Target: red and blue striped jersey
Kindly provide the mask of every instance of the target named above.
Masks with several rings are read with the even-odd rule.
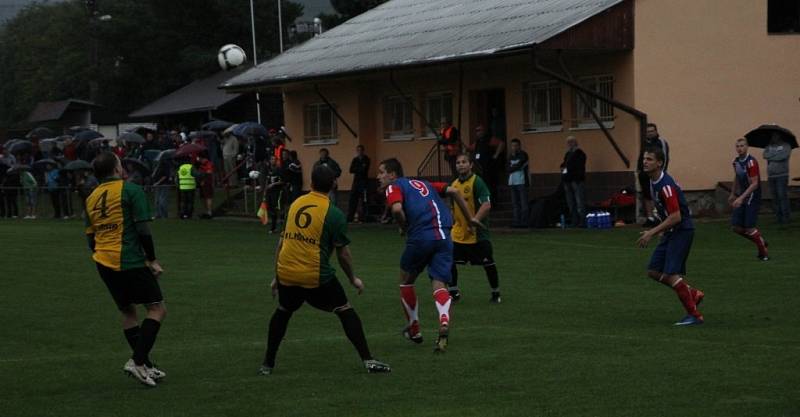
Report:
[[[733,162],[733,166],[735,173],[736,179],[739,189],[738,195],[744,192],[750,185],[750,177],[759,177],[759,166],[757,160],[749,154],[744,158],[735,158]],[[761,195],[760,184],[754,191],[749,199],[760,199]]]
[[[402,203],[408,225],[407,240],[450,240],[450,232],[453,222],[449,208],[438,195],[446,190],[448,184],[437,182],[433,183],[423,180],[401,177],[386,188],[386,205],[390,206],[398,202]]]
[[[676,211],[680,211],[681,217],[681,222],[673,227],[670,231],[677,230],[693,230],[694,228],[691,218],[691,213],[681,188],[669,174],[662,172],[661,177],[656,181],[650,181],[651,194],[656,208],[660,217],[664,219]]]

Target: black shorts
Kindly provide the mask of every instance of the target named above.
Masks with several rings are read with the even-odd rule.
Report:
[[[148,267],[138,268],[120,271],[116,271],[101,264],[97,263],[97,269],[103,281],[107,287],[119,309],[122,310],[133,304],[155,304],[163,301],[163,297],[157,280]]]
[[[638,174],[638,179],[642,195],[644,199],[652,200],[650,188],[650,178],[648,174],[644,172],[640,171]]]
[[[336,309],[349,303],[343,288],[337,279],[333,279],[319,287],[313,288],[306,288],[298,286],[286,286],[278,283],[278,298],[280,306],[284,309],[290,312],[294,312],[300,308],[304,302],[318,309],[328,312],[332,312]]]
[[[488,240],[482,240],[472,244],[466,244],[454,242],[453,253],[453,262],[457,264],[464,264],[469,263],[473,265],[489,266],[495,264],[493,257],[493,248],[491,242]]]

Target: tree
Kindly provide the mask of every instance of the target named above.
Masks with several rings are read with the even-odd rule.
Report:
[[[318,16],[321,20],[323,26],[326,30],[334,27],[379,5],[384,3],[389,0],[330,0],[330,3],[337,13],[335,14],[321,14]]]
[[[23,126],[27,116],[39,101],[89,97],[89,79],[96,80],[99,88],[98,103],[112,110],[127,113],[191,82],[219,71],[215,56],[220,46],[230,43],[238,44],[251,55],[252,45],[249,3],[220,0],[97,0],[95,17],[88,14],[85,0],[69,0],[64,2],[34,3],[25,8],[0,31],[0,124],[7,126]],[[255,19],[259,62],[278,54],[277,0],[254,0]],[[282,0],[282,14],[286,27],[302,14],[302,5]],[[95,39],[97,44],[97,66],[92,65],[91,56]],[[96,17],[108,14],[112,20],[101,20]]]

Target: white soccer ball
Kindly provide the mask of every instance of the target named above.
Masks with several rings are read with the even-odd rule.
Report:
[[[260,172],[255,170],[253,170],[248,173],[249,178],[254,179],[254,180],[259,178],[260,174]]]
[[[230,70],[243,64],[247,59],[246,55],[243,49],[237,45],[233,44],[228,44],[221,47],[218,53],[218,63],[223,70]]]

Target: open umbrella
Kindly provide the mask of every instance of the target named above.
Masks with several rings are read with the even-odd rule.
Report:
[[[136,170],[140,172],[144,176],[148,176],[150,173],[150,168],[146,164],[139,160],[134,158],[122,158],[121,162],[124,168],[129,172]]]
[[[759,148],[766,148],[771,142],[773,135],[777,135],[783,142],[789,144],[793,148],[798,148],[798,143],[794,134],[786,128],[773,124],[765,124],[749,132],[745,136],[749,146]]]
[[[141,135],[137,133],[133,132],[126,132],[119,136],[118,139],[123,141],[127,143],[145,143],[145,138]]]
[[[192,141],[196,139],[200,139],[204,141],[204,142],[208,142],[217,138],[217,133],[213,131],[207,130],[197,131],[191,132],[187,137]]]
[[[109,145],[110,147],[110,139],[103,137],[98,137],[100,138],[96,138],[89,141],[88,144],[93,147],[100,147],[104,145]]]
[[[84,141],[90,141],[90,140],[103,137],[103,135],[98,132],[91,130],[85,130],[79,132],[74,135],[74,140],[83,142]]]
[[[157,149],[147,149],[142,152],[142,159],[145,161],[152,161],[157,160],[162,151]]]
[[[198,144],[190,143],[184,145],[177,149],[174,155],[175,158],[180,157],[188,156],[196,154],[206,150],[206,147]]]
[[[56,138],[47,138],[49,139],[44,139],[39,141],[39,147],[42,151],[47,152],[51,151],[58,143],[60,141]]]
[[[232,133],[237,136],[257,136],[268,137],[268,130],[262,125],[258,123],[254,122],[245,122],[239,124],[233,129]]]
[[[231,134],[235,134],[233,132],[238,126],[238,124],[233,124],[224,130],[222,133],[223,136]]]
[[[26,134],[26,138],[30,138],[34,137],[41,138],[47,138],[55,136],[55,132],[47,127],[40,126],[33,129]]]
[[[18,140],[13,143],[7,147],[8,151],[13,154],[24,152],[30,152],[33,148],[33,142],[26,140]]]
[[[32,168],[31,167],[27,165],[17,164],[7,170],[7,174],[13,174],[18,173],[24,171],[28,171]]]
[[[35,161],[31,166],[35,169],[46,169],[47,165],[59,166],[59,163],[55,160],[48,158],[47,159],[43,159]]]
[[[224,130],[233,125],[233,123],[222,120],[212,120],[200,126],[203,130],[220,131]]]
[[[149,127],[143,126],[139,126],[137,127],[128,131],[131,132],[138,134],[142,136],[146,135],[148,133],[157,133],[157,131],[156,130]]]
[[[175,149],[166,149],[168,150],[161,151],[159,155],[156,157],[155,161],[169,160],[173,158],[174,158],[175,154],[177,150]]]
[[[69,162],[64,168],[64,169],[69,171],[82,170],[93,170],[92,166],[89,162],[82,160],[76,160]]]

